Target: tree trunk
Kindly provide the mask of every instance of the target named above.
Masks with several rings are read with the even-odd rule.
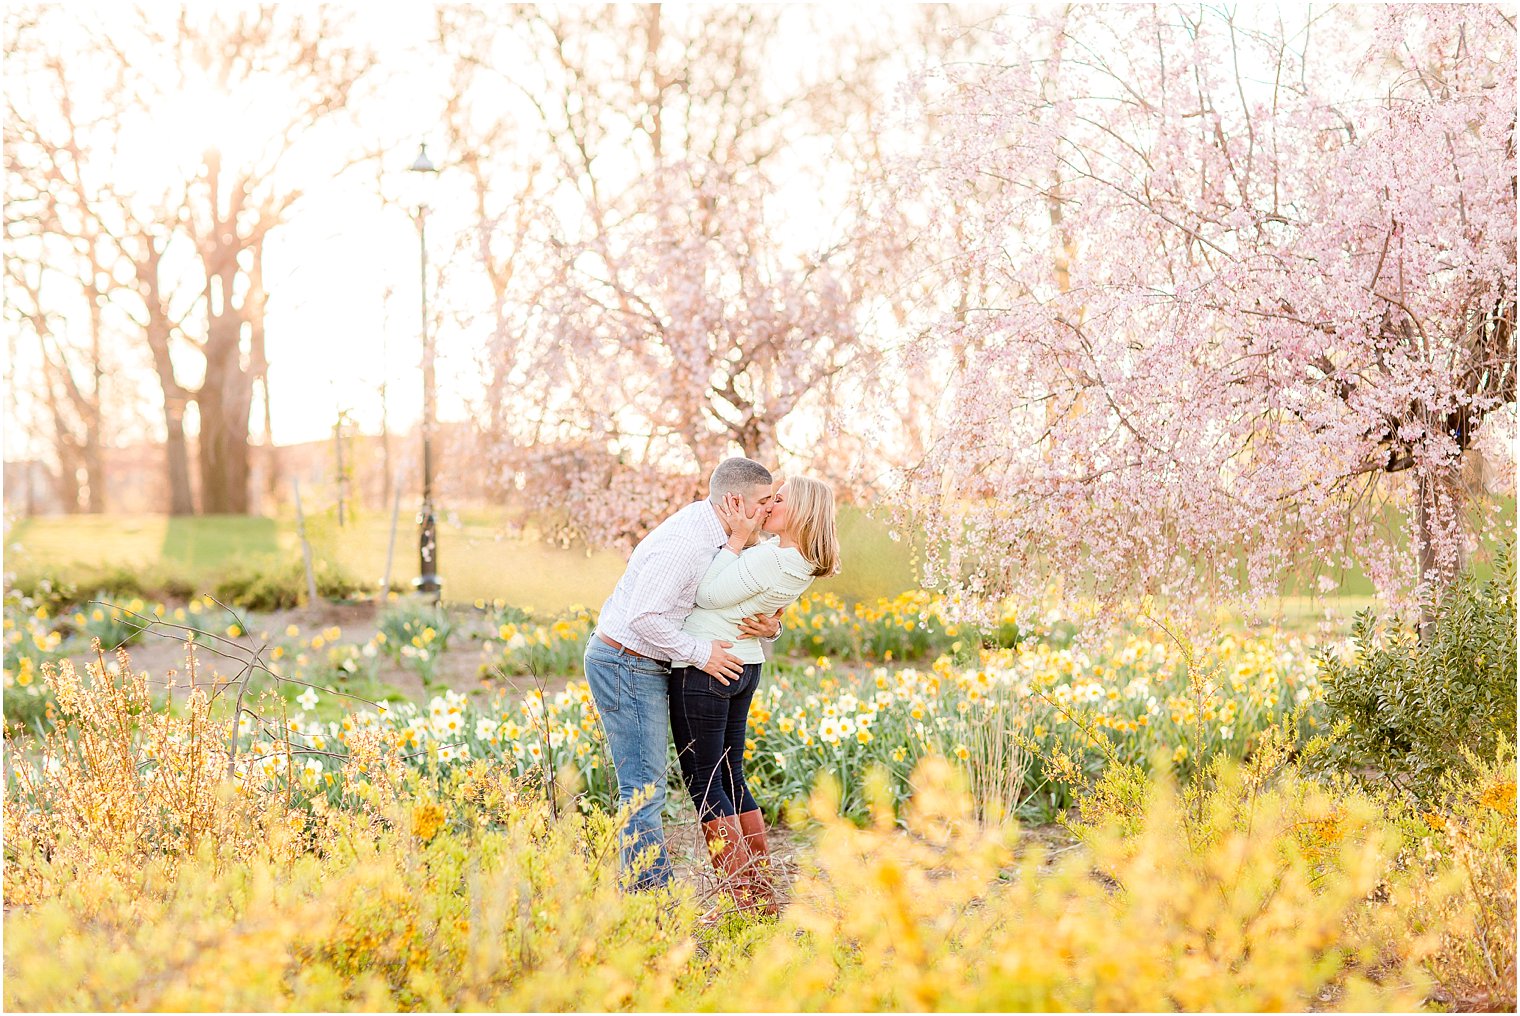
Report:
[[[87,490],[86,511],[93,515],[105,512],[105,487],[104,466],[101,446],[103,417],[102,394],[104,375],[102,356],[103,324],[103,304],[107,296],[98,285],[103,272],[92,255],[90,263],[91,281],[87,292],[91,307],[91,369],[92,389],[88,397],[81,400],[81,414],[84,420],[85,436],[83,454]]]
[[[166,430],[165,448],[169,495],[167,509],[170,516],[182,516],[193,515],[195,511],[191,486],[188,448],[184,427],[184,418],[187,407],[187,401],[182,394],[172,394],[166,389],[164,395],[164,410]]]
[[[735,436],[744,456],[772,468],[776,467],[777,445],[774,422],[758,415],[751,415]]]
[[[229,273],[224,279],[221,313],[212,313],[206,347],[206,377],[196,397],[200,413],[200,434],[199,455],[202,507],[205,514],[247,514],[249,505],[249,425],[252,389],[251,380],[241,361],[241,315],[230,305],[231,278]]]
[[[1417,478],[1417,528],[1419,576],[1422,593],[1419,633],[1421,642],[1428,642],[1433,635],[1436,616],[1436,607],[1450,585],[1455,581],[1463,566],[1460,542],[1457,548],[1457,556],[1450,569],[1443,569],[1437,559],[1434,521],[1438,516],[1435,502],[1441,488],[1439,482],[1422,475]]]
[[[382,301],[382,342],[380,380],[378,391],[380,406],[380,435],[383,463],[383,503],[391,503],[395,481],[388,418],[388,395],[389,351],[390,313],[394,288],[387,286],[384,291]]]
[[[206,514],[247,514],[249,510],[250,432],[253,363],[243,363],[244,324],[249,324],[250,356],[262,345],[261,322],[262,299],[259,243],[252,245],[249,287],[241,304],[237,300],[237,280],[244,266],[239,263],[244,246],[234,227],[245,190],[233,188],[225,214],[222,207],[222,169],[220,153],[213,149],[206,152],[206,185],[212,215],[209,229],[201,243],[201,261],[206,273],[207,336],[204,343],[205,377],[196,397],[200,413],[199,458],[202,512]]]
[[[66,514],[80,514],[82,509],[79,500],[78,472],[62,466],[58,472],[50,477],[51,481],[54,485],[55,495],[61,507]]]
[[[276,504],[282,484],[282,466],[280,454],[273,440],[272,417],[265,336],[265,310],[267,295],[264,286],[263,258],[264,254],[263,239],[259,238],[252,247],[252,263],[249,276],[250,290],[244,305],[244,315],[250,327],[250,374],[260,385],[262,397],[262,410],[266,469],[265,486],[271,504]]]
[[[104,479],[101,449],[101,418],[100,389],[103,373],[100,354],[99,304],[92,303],[93,335],[91,373],[94,389],[87,391],[76,374],[67,349],[40,317],[34,319],[44,364],[46,401],[54,424],[60,468],[58,479],[60,496],[71,513],[82,511],[97,513],[104,511]]]
[[[273,441],[272,426],[272,414],[266,363],[258,378],[262,397],[263,431],[266,465],[265,491],[271,505],[277,504],[283,477],[282,460],[279,449]]]
[[[162,240],[144,236],[140,255],[136,260],[138,288],[147,312],[145,333],[162,393],[166,432],[165,445],[165,460],[168,485],[168,513],[172,516],[192,515],[195,511],[190,476],[189,456],[183,421],[192,395],[177,381],[170,351],[170,340],[174,329],[161,285]]]
[[[98,432],[90,430],[86,445],[82,453],[85,482],[85,496],[84,511],[91,514],[100,514],[106,511],[105,488],[105,472],[102,452],[99,442]]]
[[[53,363],[47,344],[47,332],[39,330],[37,336],[43,360],[42,392],[53,426],[53,443],[59,466],[58,471],[50,477],[59,503],[66,513],[73,514],[80,512],[79,483],[81,464],[77,437],[73,433],[64,413],[58,388],[65,384],[61,376],[61,369]]]

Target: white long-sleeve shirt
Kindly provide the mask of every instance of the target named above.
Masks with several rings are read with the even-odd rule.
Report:
[[[764,651],[759,639],[740,637],[737,626],[744,618],[758,614],[772,614],[788,606],[802,595],[814,581],[813,568],[796,548],[781,549],[775,542],[757,544],[738,555],[725,548],[714,557],[696,589],[696,607],[686,618],[683,630],[689,636],[709,642],[716,639],[734,642],[731,653],[747,664],[764,663]]]
[[[631,651],[656,660],[686,662],[698,667],[706,665],[711,652],[710,640],[700,639],[681,630],[695,603],[697,587],[718,549],[727,542],[728,537],[711,503],[705,500],[686,505],[663,522],[636,545],[625,572],[599,614],[598,630]]]

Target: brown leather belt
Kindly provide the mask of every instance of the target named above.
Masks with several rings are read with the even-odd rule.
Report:
[[[599,631],[598,630],[597,635],[604,643],[617,650],[642,659],[651,660],[651,658],[627,648]],[[651,661],[654,662],[662,662],[660,661]]]

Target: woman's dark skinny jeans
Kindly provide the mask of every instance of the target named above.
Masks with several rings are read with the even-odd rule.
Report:
[[[705,672],[693,667],[671,668],[669,692],[670,723],[683,780],[703,823],[759,808],[745,783],[743,769],[748,711],[759,682],[762,664],[744,665],[741,677],[725,686]]]

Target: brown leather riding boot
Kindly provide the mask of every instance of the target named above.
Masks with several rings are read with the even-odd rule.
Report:
[[[745,837],[737,816],[725,816],[702,824],[702,829],[713,864],[723,886],[730,893],[741,908],[749,908],[755,904],[752,882],[753,863],[745,842]]]
[[[760,912],[769,916],[779,913],[776,888],[771,867],[763,813],[757,809],[739,814],[737,817],[752,864],[751,882]]]

